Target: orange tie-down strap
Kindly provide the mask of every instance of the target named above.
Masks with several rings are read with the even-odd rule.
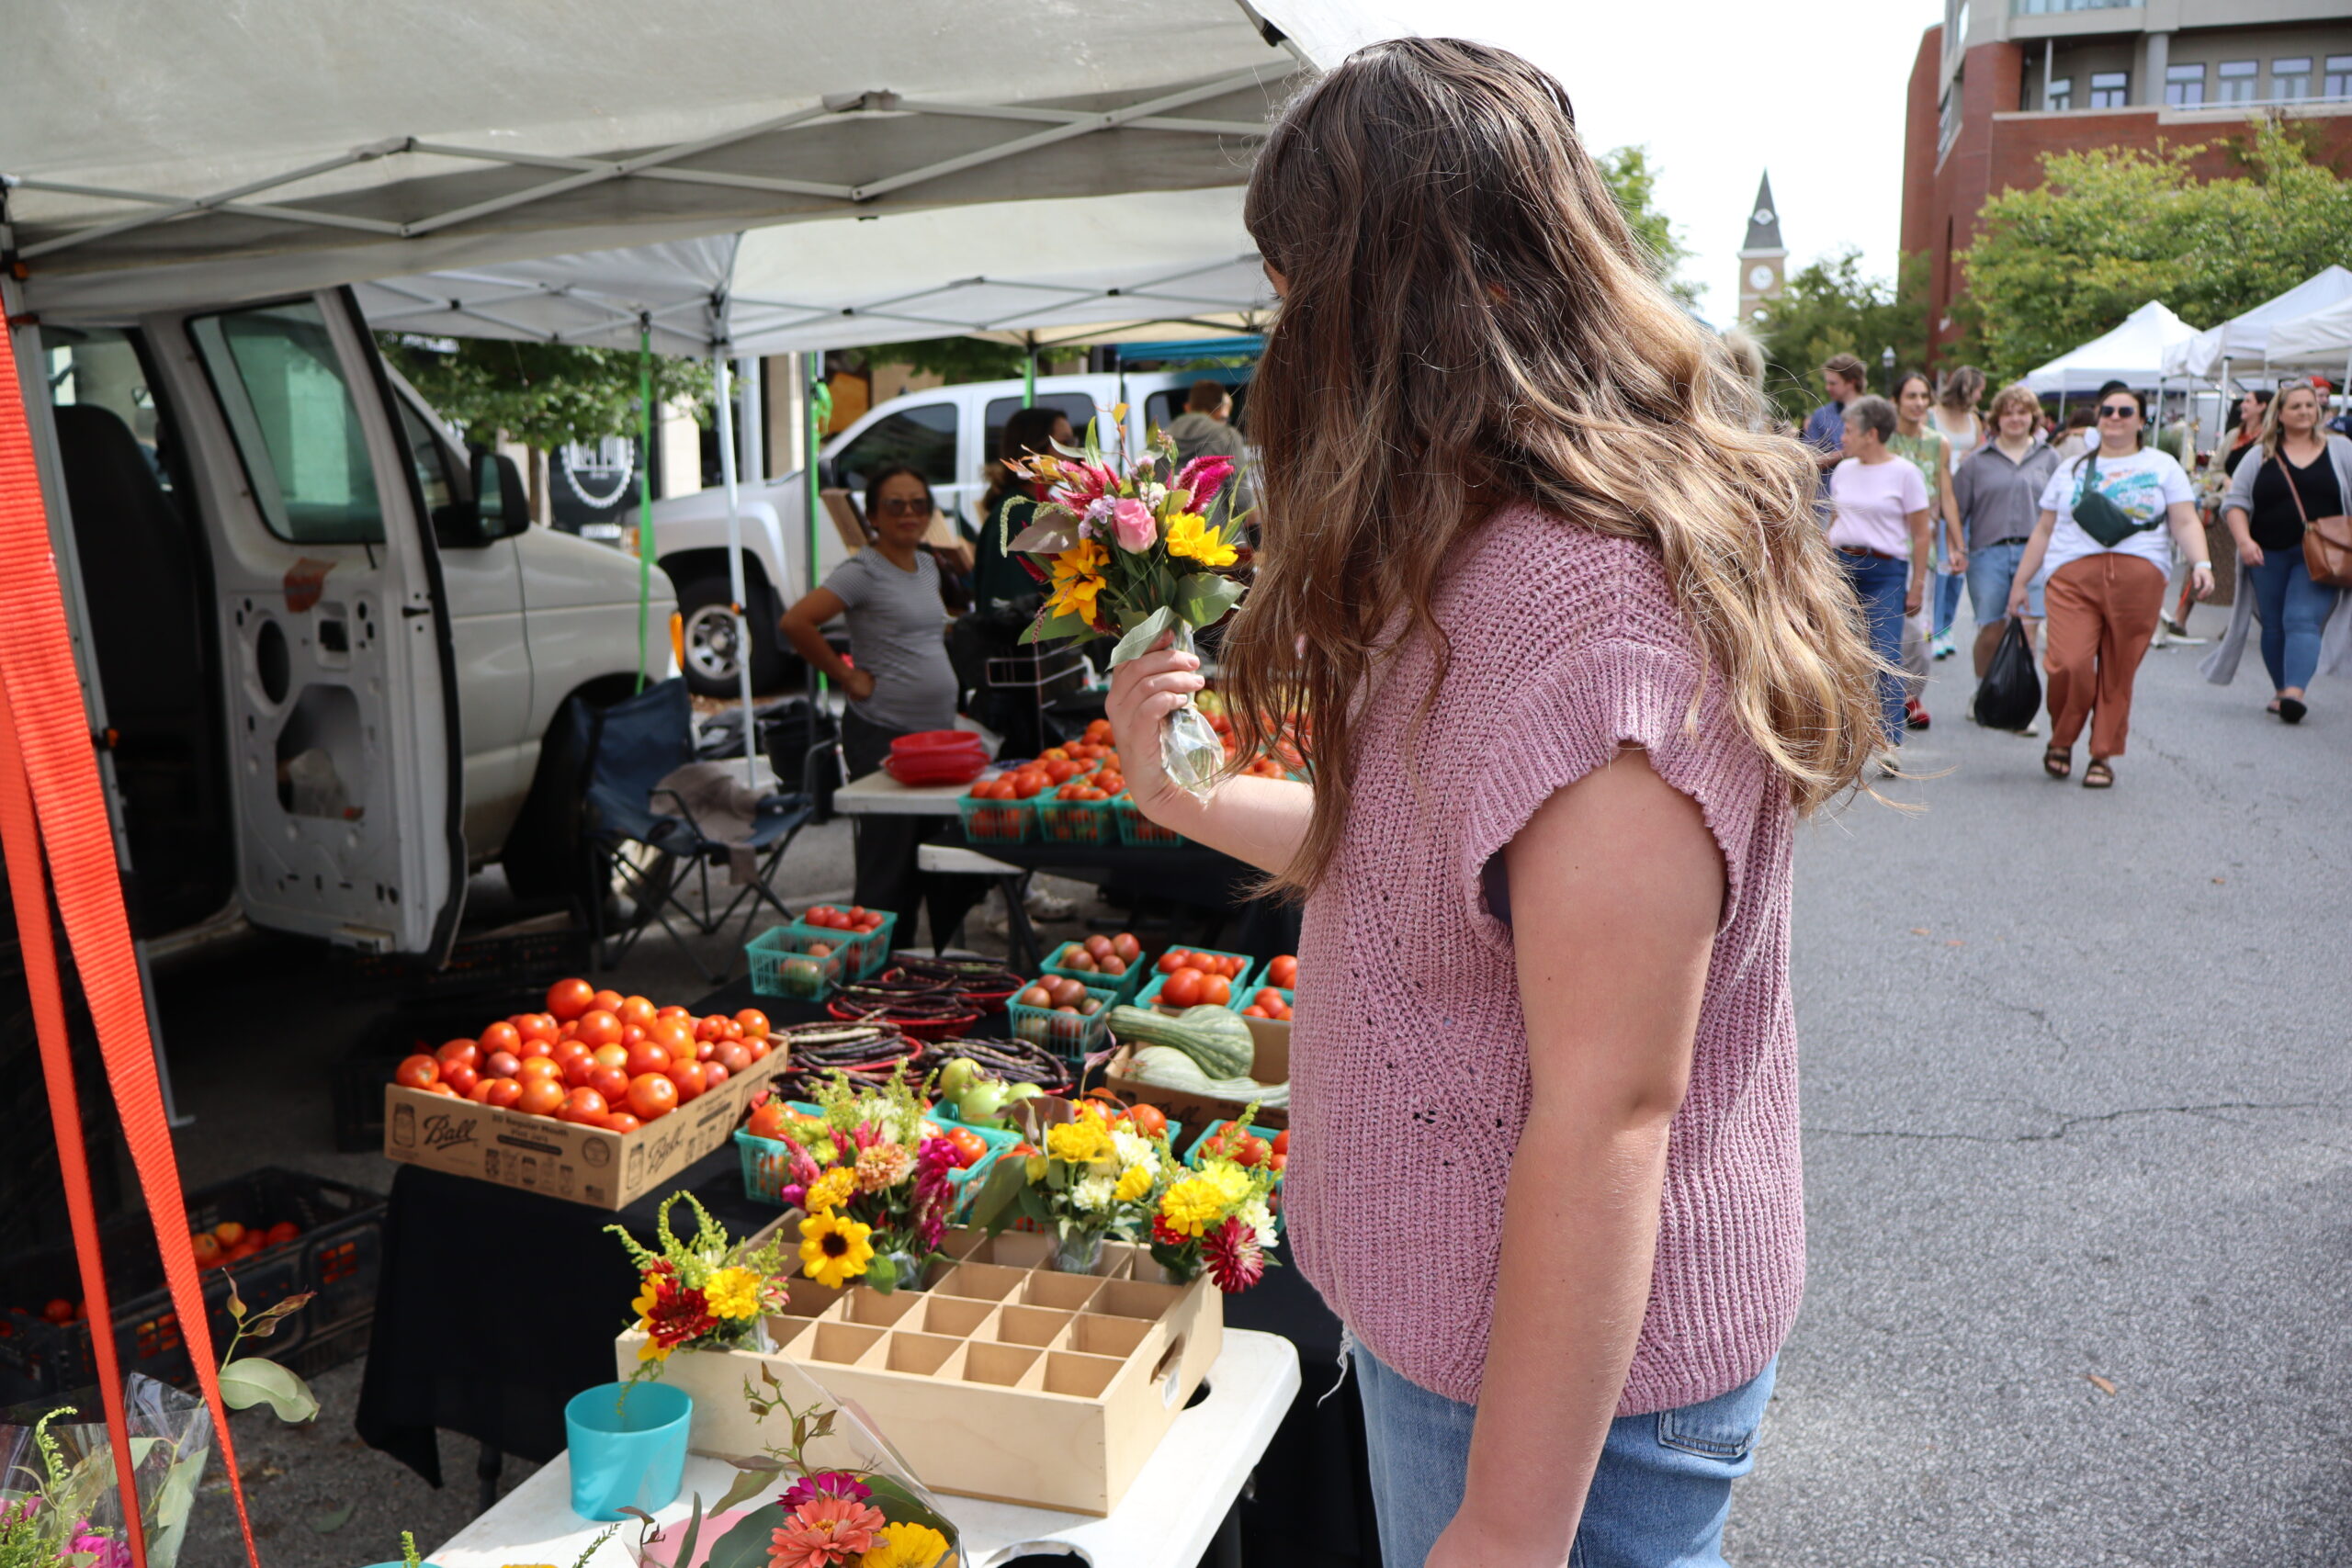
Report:
[[[251,1568],[259,1568],[187,1222],[184,1196],[162,1100],[106,803],[69,636],[12,333],[0,358],[0,622],[11,629],[0,641],[0,819],[69,1200],[115,1452],[127,1455],[120,1381],[100,1269],[95,1218],[66,1044],[60,978],[42,886],[42,852],[124,1133],[153,1226],[172,1303],[213,1422]],[[145,1554],[129,1464],[119,1464],[133,1562],[144,1568]]]

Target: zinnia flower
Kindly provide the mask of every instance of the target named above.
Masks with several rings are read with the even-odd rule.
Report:
[[[1209,528],[1204,518],[1186,512],[1170,518],[1168,537],[1168,548],[1170,556],[1188,558],[1208,568],[1232,565],[1238,558],[1238,551],[1221,534]]]
[[[1158,525],[1149,507],[1141,501],[1131,498],[1123,498],[1114,503],[1113,519],[1115,536],[1120,547],[1132,554],[1146,551],[1158,542],[1159,535]]]
[[[1114,1194],[1117,1202],[1131,1202],[1140,1200],[1150,1190],[1153,1179],[1151,1171],[1145,1165],[1137,1164],[1129,1167],[1119,1178]]]
[[[741,1320],[751,1318],[759,1311],[760,1278],[752,1270],[740,1267],[729,1267],[714,1272],[704,1292],[708,1310],[716,1318]]]
[[[848,1280],[865,1274],[875,1254],[868,1239],[872,1227],[862,1223],[840,1218],[826,1211],[802,1220],[799,1253],[805,1274],[829,1289],[840,1289]]]
[[[861,1556],[870,1550],[887,1521],[881,1511],[865,1503],[840,1497],[820,1496],[799,1506],[785,1524],[772,1531],[771,1568],[833,1568]]]
[[[1046,1130],[1046,1151],[1051,1156],[1075,1164],[1088,1164],[1107,1156],[1114,1149],[1110,1137],[1100,1122],[1086,1117],[1069,1122],[1056,1125]]]
[[[1223,1215],[1229,1203],[1225,1195],[1208,1180],[1195,1175],[1173,1184],[1161,1198],[1160,1216],[1170,1229],[1186,1239],[1199,1237]]]
[[[1264,1258],[1256,1232],[1237,1215],[1204,1237],[1204,1255],[1210,1274],[1221,1292],[1236,1294],[1259,1283],[1264,1273]]]
[[[857,1174],[848,1167],[837,1167],[809,1185],[804,1199],[804,1207],[810,1213],[829,1212],[845,1203],[858,1187]]]
[[[881,1532],[882,1539],[862,1559],[857,1568],[952,1568],[952,1560],[945,1561],[950,1546],[942,1532],[921,1523],[905,1522],[889,1524]]]
[[[647,1270],[643,1277],[644,1290],[633,1304],[640,1314],[639,1329],[650,1337],[649,1345],[640,1349],[640,1359],[663,1359],[671,1349],[716,1327],[703,1291],[684,1286],[666,1260]]]
[[[860,1190],[868,1193],[879,1192],[897,1185],[906,1178],[913,1165],[913,1158],[902,1144],[877,1143],[861,1151],[855,1164],[855,1182]]]
[[[871,1498],[871,1489],[849,1472],[834,1471],[818,1472],[798,1480],[778,1498],[779,1504],[790,1511],[818,1498],[830,1497],[863,1503]]]
[[[126,1539],[110,1533],[96,1533],[85,1520],[67,1548],[68,1561],[85,1563],[87,1568],[131,1568],[132,1561]]]

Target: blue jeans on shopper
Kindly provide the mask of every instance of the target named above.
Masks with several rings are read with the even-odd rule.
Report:
[[[1898,668],[1879,677],[1886,745],[1900,746],[1905,730],[1905,691],[1900,672],[1905,599],[1910,570],[1907,562],[1841,549],[1834,552],[1861,605],[1872,650],[1887,666]]]
[[[1776,1362],[1745,1384],[1710,1401],[1654,1414],[1619,1417],[1611,1424],[1569,1556],[1567,1568],[1724,1568],[1720,1541],[1729,1509],[1731,1483],[1753,1468],[1753,1448],[1773,1385]],[[1462,1502],[1475,1409],[1420,1388],[1356,1345],[1350,1352],[1364,1405],[1372,1476],[1384,1568],[1422,1568],[1425,1558]]]
[[[1990,544],[1970,553],[1966,578],[1973,617],[1980,627],[1998,625],[2007,618],[2007,604],[2024,551],[2024,540]],[[2030,586],[2024,614],[2030,619],[2041,620],[2045,615],[2042,585],[2038,582]]]
[[[2260,652],[2275,690],[2306,689],[2317,668],[2324,626],[2334,604],[2336,590],[2313,583],[2305,566],[2301,545],[2283,549],[2265,549],[2262,566],[2240,568],[2256,596],[2256,612],[2261,623]]]

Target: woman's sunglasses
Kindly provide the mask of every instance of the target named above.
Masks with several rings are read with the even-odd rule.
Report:
[[[2121,404],[2103,405],[2098,411],[2099,416],[2103,418],[2132,418],[2139,416],[2140,412],[2134,405]]]
[[[876,506],[878,513],[887,515],[913,516],[928,513],[932,507],[932,502],[927,498],[893,498],[881,500]]]

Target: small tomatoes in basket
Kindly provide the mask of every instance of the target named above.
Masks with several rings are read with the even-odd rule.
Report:
[[[1147,1139],[1156,1138],[1166,1133],[1168,1124],[1165,1113],[1154,1105],[1139,1103],[1131,1108],[1129,1113],[1135,1131]]]
[[[1282,954],[1270,960],[1266,976],[1267,985],[1284,990],[1295,988],[1297,972],[1297,961],[1295,955]]]

